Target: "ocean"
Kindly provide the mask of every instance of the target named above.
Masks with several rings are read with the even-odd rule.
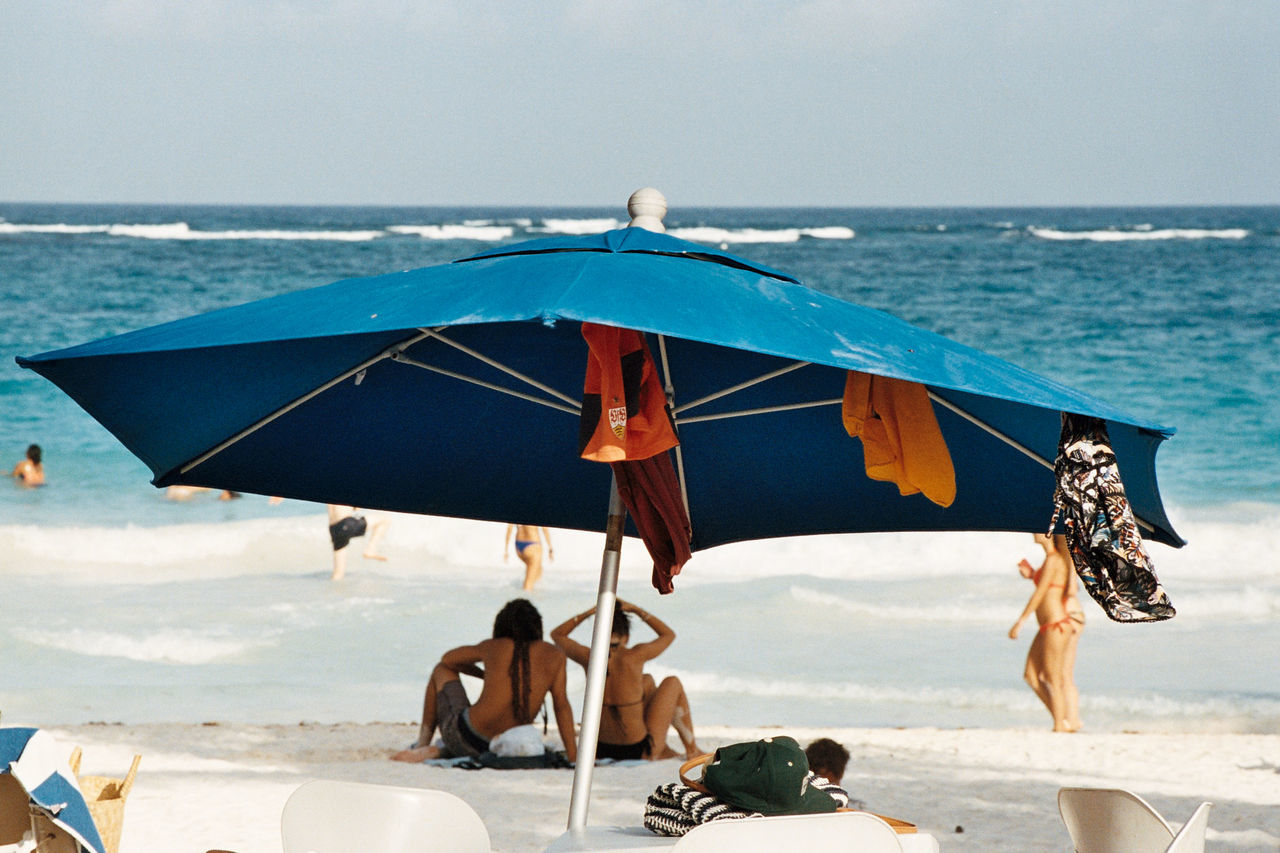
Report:
[[[350,556],[346,580],[332,584],[324,507],[251,495],[225,503],[205,494],[183,503],[164,501],[144,466],[56,388],[12,359],[270,295],[360,276],[445,262],[493,245],[556,233],[586,233],[624,224],[621,209],[250,207],[0,204],[0,465],[13,467],[32,441],[43,447],[48,486],[0,488],[0,717],[5,723],[415,721],[426,676],[442,650],[487,636],[497,607],[520,594],[518,563],[502,561],[502,524],[391,515],[382,564]],[[1137,416],[1178,428],[1156,458],[1165,505],[1187,548],[1149,547],[1179,615],[1157,625],[1116,625],[1091,604],[1076,671],[1086,726],[1094,731],[1280,731],[1280,560],[1274,554],[1280,515],[1280,208],[675,209],[665,219],[671,232],[791,273],[813,288],[884,311],[1104,398]],[[679,638],[649,669],[684,679],[696,725],[1048,727],[1048,716],[1020,679],[1029,633],[1015,643],[1005,636],[1031,590],[1014,565],[1039,553],[1027,535],[954,533],[812,537],[731,545],[694,555],[669,597],[655,594],[641,543],[625,542],[620,594],[666,619]],[[556,558],[532,597],[549,628],[594,602],[602,536],[556,530]],[[570,678],[571,698],[580,709],[582,674]]]

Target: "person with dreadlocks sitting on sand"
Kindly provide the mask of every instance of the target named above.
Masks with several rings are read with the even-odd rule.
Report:
[[[413,746],[390,756],[394,761],[419,762],[435,758],[476,757],[489,750],[489,740],[511,728],[532,723],[548,692],[551,696],[556,721],[569,762],[577,760],[573,712],[566,693],[566,655],[542,638],[543,628],[540,613],[527,598],[508,601],[495,618],[492,638],[446,652],[434,669],[426,688],[419,737]],[[476,703],[472,706],[459,678],[464,674],[483,679],[483,685]],[[437,726],[440,732],[443,748],[431,744]]]

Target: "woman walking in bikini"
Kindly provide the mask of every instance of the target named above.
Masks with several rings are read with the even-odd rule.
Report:
[[[514,531],[517,556],[524,563],[526,570],[522,590],[532,590],[542,574],[542,539],[545,538],[548,558],[554,560],[554,550],[547,528],[533,525],[519,524],[507,524],[504,548],[504,562],[509,560],[512,535]]]
[[[1067,609],[1068,602],[1074,600],[1074,588],[1071,563],[1064,535],[1049,536],[1034,533],[1035,540],[1046,553],[1041,568],[1035,569],[1024,559],[1019,564],[1020,573],[1035,583],[1035,588],[1021,614],[1008,633],[1010,639],[1016,639],[1022,625],[1034,611],[1040,627],[1028,652],[1024,673],[1024,679],[1049,711],[1054,721],[1053,731],[1071,732],[1079,729],[1078,696],[1071,672],[1074,662],[1074,651],[1080,628]]]

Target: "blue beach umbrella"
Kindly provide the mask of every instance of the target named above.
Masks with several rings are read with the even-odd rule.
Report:
[[[1133,510],[1149,539],[1183,545],[1164,513],[1155,475],[1154,452],[1173,431],[1132,417],[1103,401],[877,311],[812,291],[785,273],[659,232],[666,202],[636,195],[632,227],[586,236],[549,238],[502,246],[453,263],[329,284],[18,360],[60,386],[152,469],[156,486],[186,484],[399,511],[602,531],[621,510],[603,511],[611,476],[609,467],[578,458],[579,417],[588,352],[580,324],[595,323],[644,332],[673,411],[680,443],[672,455],[692,527],[692,549],[757,538],[841,532],[975,530],[1044,531],[1052,514],[1055,458],[1063,411],[1105,420]],[[841,400],[849,370],[919,383],[926,388],[955,468],[956,499],[946,508],[865,475],[863,448],[841,425]],[[603,668],[596,680],[590,667],[582,739],[593,751]],[[600,613],[612,610],[618,544],[606,544]],[[598,620],[594,643],[607,650],[608,620]],[[586,813],[571,807],[571,824]]]
[[[30,807],[37,810],[73,839],[82,853],[104,853],[103,843],[64,754],[59,754],[57,745],[47,734],[34,727],[0,727],[0,776],[9,775],[21,788]],[[13,793],[15,789],[11,784],[0,785],[0,792]],[[0,802],[0,808],[12,807],[10,802]]]

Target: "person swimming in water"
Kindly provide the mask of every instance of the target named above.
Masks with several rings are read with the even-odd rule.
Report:
[[[548,559],[555,559],[548,528],[524,524],[507,524],[504,547],[504,562],[509,560],[512,535],[514,531],[516,552],[518,557],[525,566],[526,571],[522,587],[525,591],[532,590],[542,575],[542,541],[545,537]]]
[[[1024,670],[1024,679],[1049,711],[1054,721],[1053,731],[1070,732],[1079,729],[1078,696],[1067,662],[1074,663],[1074,647],[1081,627],[1067,610],[1068,590],[1071,581],[1072,567],[1065,536],[1034,534],[1035,541],[1044,549],[1045,557],[1040,569],[1035,569],[1024,559],[1018,565],[1020,574],[1035,583],[1035,588],[1021,614],[1007,634],[1012,639],[1017,639],[1021,626],[1034,611],[1040,627],[1029,649]]]
[[[597,758],[658,760],[677,756],[667,745],[668,728],[675,728],[689,759],[703,754],[695,739],[687,695],[679,678],[670,675],[658,685],[652,676],[643,672],[644,664],[664,652],[675,639],[675,632],[658,618],[619,598],[614,611],[597,751]],[[552,630],[551,639],[568,657],[586,668],[591,650],[570,638],[569,634],[595,612],[595,607],[571,618]],[[629,647],[630,631],[629,614],[637,617],[658,635],[655,639]]]
[[[42,451],[39,445],[32,444],[27,447],[25,457],[15,465],[12,474],[13,478],[18,481],[20,485],[30,488],[45,485],[45,476],[42,461]]]

